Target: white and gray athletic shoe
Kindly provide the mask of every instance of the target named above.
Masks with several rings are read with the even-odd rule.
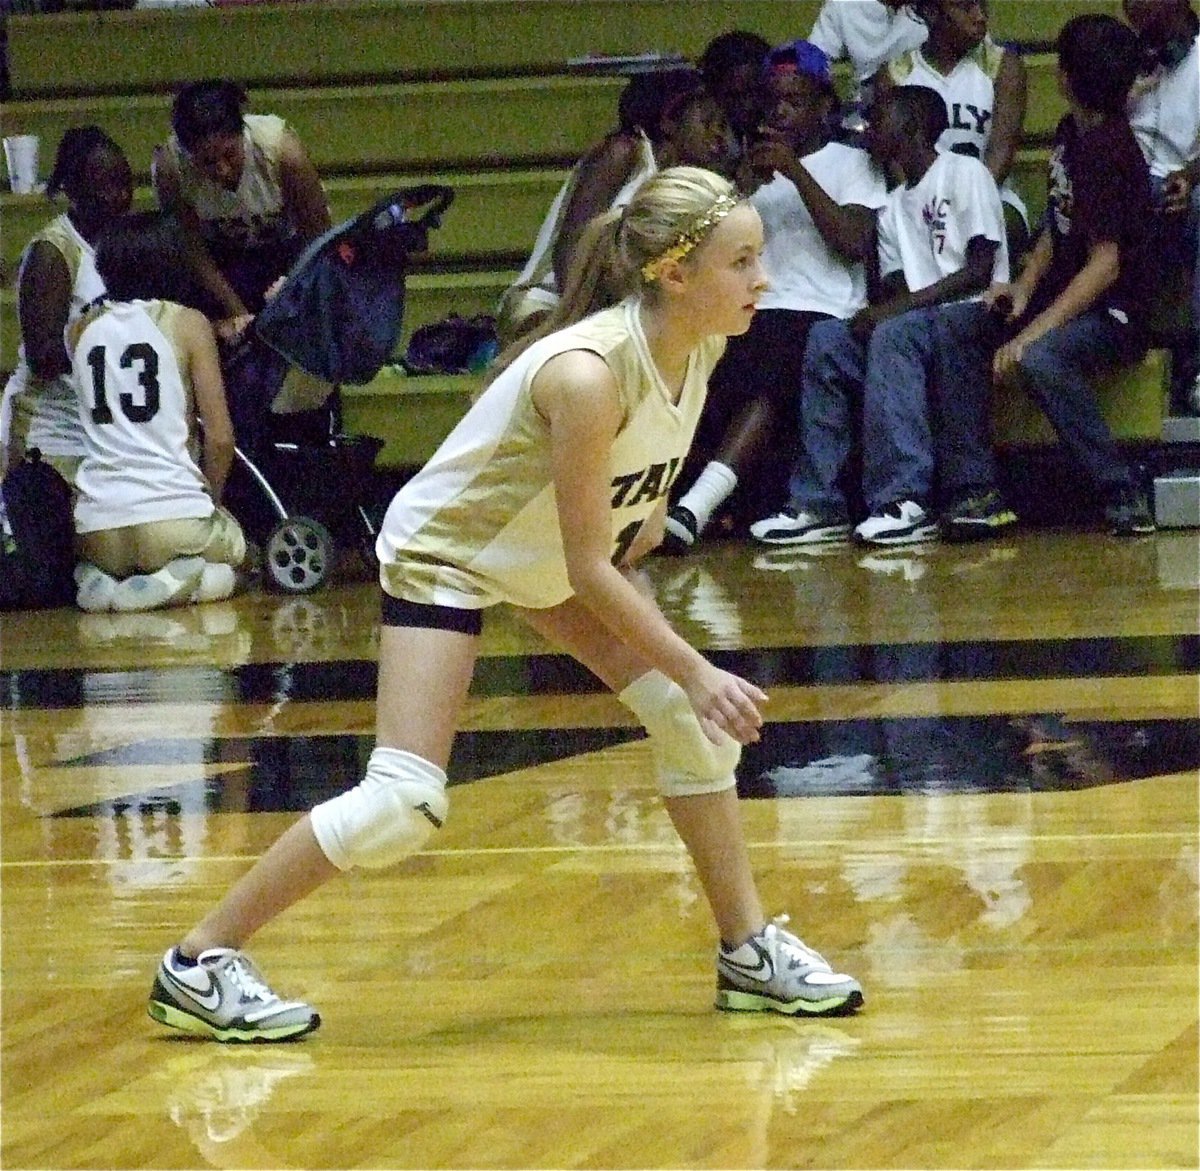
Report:
[[[844,517],[827,517],[811,511],[786,508],[775,514],[753,523],[748,527],[752,538],[764,544],[779,545],[824,544],[844,541],[849,537],[850,527]]]
[[[938,523],[917,501],[905,500],[887,505],[861,522],[854,530],[854,538],[863,543],[877,545],[909,544],[935,540],[938,535]]]
[[[247,955],[229,948],[214,948],[202,952],[193,965],[183,964],[174,948],[166,953],[156,975],[149,1002],[149,1016],[165,1025],[225,1042],[255,1042],[293,1040],[320,1027],[320,1015],[309,1005],[300,1001],[285,1001],[271,990]]]
[[[732,952],[722,944],[718,947],[716,1008],[727,1010],[755,1012],[771,1011],[793,1016],[830,1016],[851,1014],[863,1004],[863,993],[858,981],[847,975],[835,973],[824,958],[782,927],[787,917],[780,917]]]

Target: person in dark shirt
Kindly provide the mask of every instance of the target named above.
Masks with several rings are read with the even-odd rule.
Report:
[[[1070,109],[1057,127],[1049,164],[1048,203],[1041,233],[1020,276],[1010,284],[994,284],[983,297],[992,310],[992,326],[967,337],[948,320],[942,350],[947,384],[971,385],[987,378],[980,366],[990,354],[993,381],[1020,380],[1039,403],[1063,444],[1100,492],[1111,531],[1124,536],[1154,531],[1154,524],[1144,490],[1118,450],[1099,407],[1092,380],[1100,374],[1139,359],[1147,348],[1146,310],[1158,275],[1152,238],[1153,209],[1148,169],[1125,115],[1126,99],[1137,69],[1137,44],[1132,30],[1113,17],[1091,14],[1071,19],[1057,38],[1059,85]],[[977,450],[989,441],[975,426],[947,438],[950,443]]]

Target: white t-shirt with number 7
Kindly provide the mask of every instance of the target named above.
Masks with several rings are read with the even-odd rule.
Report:
[[[891,192],[879,218],[879,252],[881,276],[902,271],[908,290],[916,293],[965,267],[968,242],[978,236],[998,243],[992,273],[992,282],[1007,282],[1010,274],[1003,208],[997,184],[984,164],[977,159],[949,152],[940,154],[915,186],[900,185]]]

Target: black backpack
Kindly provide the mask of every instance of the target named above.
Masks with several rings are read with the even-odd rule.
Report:
[[[73,571],[75,562],[72,490],[66,480],[49,464],[43,461],[40,449],[29,448],[22,460],[9,469],[3,480],[2,493],[11,535],[0,536],[0,610],[52,608],[72,604],[75,594]]]
[[[469,317],[453,314],[443,320],[427,324],[415,330],[409,342],[402,363],[407,373],[414,375],[441,374],[457,374],[481,371],[495,358],[499,349],[495,318],[485,313]]]

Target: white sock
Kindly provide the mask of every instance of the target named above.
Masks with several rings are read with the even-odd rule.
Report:
[[[117,583],[112,595],[112,610],[122,612],[142,611],[189,603],[193,593],[200,585],[206,563],[199,557],[176,558],[154,573],[133,575]]]
[[[77,587],[76,601],[79,608],[87,612],[102,612],[111,610],[114,591],[117,584],[117,580],[91,563],[81,562],[75,566],[74,577]]]
[[[236,573],[231,565],[220,563],[205,563],[199,583],[191,597],[191,602],[209,602],[227,599],[233,594],[236,584]]]
[[[710,461],[701,472],[694,483],[677,502],[696,517],[698,533],[703,531],[717,507],[729,497],[737,486],[738,478],[735,472],[726,465],[717,461]]]

